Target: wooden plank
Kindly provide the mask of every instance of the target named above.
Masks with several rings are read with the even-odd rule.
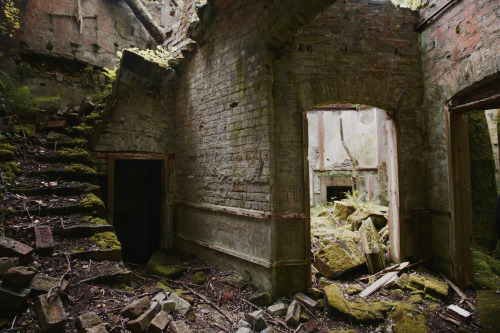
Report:
[[[399,139],[397,127],[393,119],[388,119],[386,122],[387,156],[388,193],[389,199],[389,216],[388,220],[389,230],[389,237],[390,257],[392,262],[400,262],[403,257],[402,250],[405,240],[406,239],[401,239],[401,235],[404,235],[404,229],[401,224],[403,220],[402,218],[403,210],[402,202],[399,197],[400,189],[399,191],[400,186],[398,173],[399,173],[398,155],[399,151]]]
[[[468,121],[467,114],[451,113],[446,106],[446,121],[448,164],[450,186],[450,198],[451,220],[450,258],[453,262],[453,279],[461,287],[472,285],[474,281],[474,275],[471,246],[472,246],[472,205],[471,190],[469,145],[468,132]]]
[[[471,315],[471,313],[455,305],[449,305],[447,308],[448,310],[453,312],[464,319],[468,319]]]
[[[395,271],[388,272],[375,282],[359,294],[363,298],[364,298],[368,296],[380,288],[389,283],[390,283],[393,278],[398,275],[400,271],[407,267],[409,264],[409,262],[406,262],[399,264]]]
[[[359,294],[360,297],[364,298],[370,295],[377,290],[387,283],[396,276],[398,275],[399,271],[393,271],[388,273],[387,273]]]
[[[477,308],[467,297],[453,282],[449,280],[447,276],[441,272],[440,273],[441,277],[445,280],[445,282],[449,284],[452,289],[458,294],[461,299],[465,300],[469,307],[475,312],[479,311],[478,310]]]
[[[449,108],[450,112],[462,112],[478,110],[483,110],[493,108],[500,103],[500,94],[498,94],[493,96],[482,99],[475,101],[463,104],[454,105]]]

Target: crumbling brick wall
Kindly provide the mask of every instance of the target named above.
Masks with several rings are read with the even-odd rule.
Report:
[[[373,5],[367,1],[345,2],[315,7],[315,15],[309,5],[299,1],[281,2],[226,2],[200,41],[198,50],[181,70],[175,113],[175,193],[178,200],[177,229],[181,245],[196,253],[240,270],[248,270],[261,287],[272,289],[279,294],[301,289],[309,278],[309,245],[307,179],[305,175],[303,112],[312,106],[332,102],[349,102],[373,105],[388,110],[400,127],[400,179],[414,191],[402,190],[403,203],[409,210],[423,206],[423,190],[419,176],[424,167],[421,144],[423,124],[419,113],[422,95],[421,66],[416,34],[412,29],[418,18],[408,10],[395,8],[392,4]],[[403,226],[410,219],[405,215]]]
[[[430,23],[420,35],[420,44],[422,52],[425,92],[425,107],[427,114],[428,131],[426,140],[428,155],[427,184],[428,200],[427,205],[432,212],[433,226],[432,232],[433,242],[433,252],[438,264],[451,275],[453,268],[452,233],[449,188],[446,133],[445,122],[445,104],[453,95],[478,82],[500,71],[500,31],[499,26],[500,8],[495,0],[478,1],[464,0],[457,2]],[[423,18],[428,17],[443,5],[440,1],[430,1],[436,6],[428,6],[422,13]]]

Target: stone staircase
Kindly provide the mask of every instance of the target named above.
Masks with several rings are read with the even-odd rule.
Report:
[[[96,114],[80,115],[76,112],[67,112],[55,120],[46,119],[43,131],[26,139],[14,136],[13,140],[0,142],[0,149],[14,153],[0,154],[0,169],[5,170],[18,168],[16,178],[12,173],[2,172],[2,201],[0,215],[2,222],[0,236],[0,325],[27,307],[33,307],[41,330],[46,331],[61,329],[66,325],[67,318],[65,307],[72,298],[71,293],[72,286],[88,283],[111,284],[130,284],[132,273],[122,263],[121,246],[115,235],[113,227],[106,222],[106,211],[103,201],[99,198],[101,191],[97,184],[97,172],[92,168],[93,160],[88,151],[85,135],[89,133],[87,122],[95,120]]]

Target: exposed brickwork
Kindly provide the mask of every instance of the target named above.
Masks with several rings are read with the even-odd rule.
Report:
[[[428,133],[427,137],[428,161],[427,182],[428,206],[434,214],[433,219],[433,243],[434,255],[439,258],[443,267],[450,271],[452,257],[450,233],[451,227],[450,218],[448,168],[444,110],[446,101],[459,92],[477,82],[500,71],[500,27],[499,23],[500,9],[496,0],[475,1],[471,0],[458,1],[449,9],[445,11],[421,33],[420,43],[422,52],[425,92],[425,107],[428,111]],[[435,7],[428,7],[422,11],[422,17],[428,17],[443,5],[440,1],[433,1]]]
[[[269,145],[269,91],[267,87],[268,71],[263,60],[263,45],[256,40],[252,29],[254,24],[258,19],[258,13],[251,9],[252,3],[241,3],[224,13],[220,19],[220,23],[212,28],[217,33],[213,34],[209,44],[202,46],[182,74],[176,109],[176,161],[176,188],[178,200],[268,211],[270,210]]]

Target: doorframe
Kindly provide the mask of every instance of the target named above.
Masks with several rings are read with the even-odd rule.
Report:
[[[163,194],[164,198],[162,204],[162,221],[161,226],[160,249],[171,247],[172,237],[169,237],[169,233],[173,233],[173,228],[169,220],[168,195],[168,185],[170,172],[169,167],[169,155],[136,153],[97,153],[97,157],[103,157],[108,158],[108,179],[107,183],[108,187],[107,192],[107,203],[108,209],[107,213],[108,223],[113,225],[114,203],[115,160],[156,160],[163,161],[163,167],[162,171],[163,177]]]
[[[401,199],[400,180],[399,175],[400,165],[399,152],[401,151],[400,144],[400,137],[399,128],[396,120],[388,116],[387,110],[378,108],[384,111],[386,118],[384,122],[385,137],[387,141],[386,160],[388,181],[387,188],[389,199],[389,216],[388,220],[389,232],[389,252],[391,261],[397,263],[401,262],[404,256],[403,247],[405,240],[401,238],[402,230],[405,230],[402,224],[404,207]],[[308,224],[307,229],[310,235],[310,181],[309,173],[310,171],[308,157],[308,139],[309,132],[307,115],[309,111],[322,111],[314,107],[303,111],[303,146],[304,180],[305,184],[304,193],[306,211]],[[346,107],[340,110],[357,110]],[[353,104],[337,104],[343,107]],[[370,107],[377,108],[376,106],[370,105]]]

